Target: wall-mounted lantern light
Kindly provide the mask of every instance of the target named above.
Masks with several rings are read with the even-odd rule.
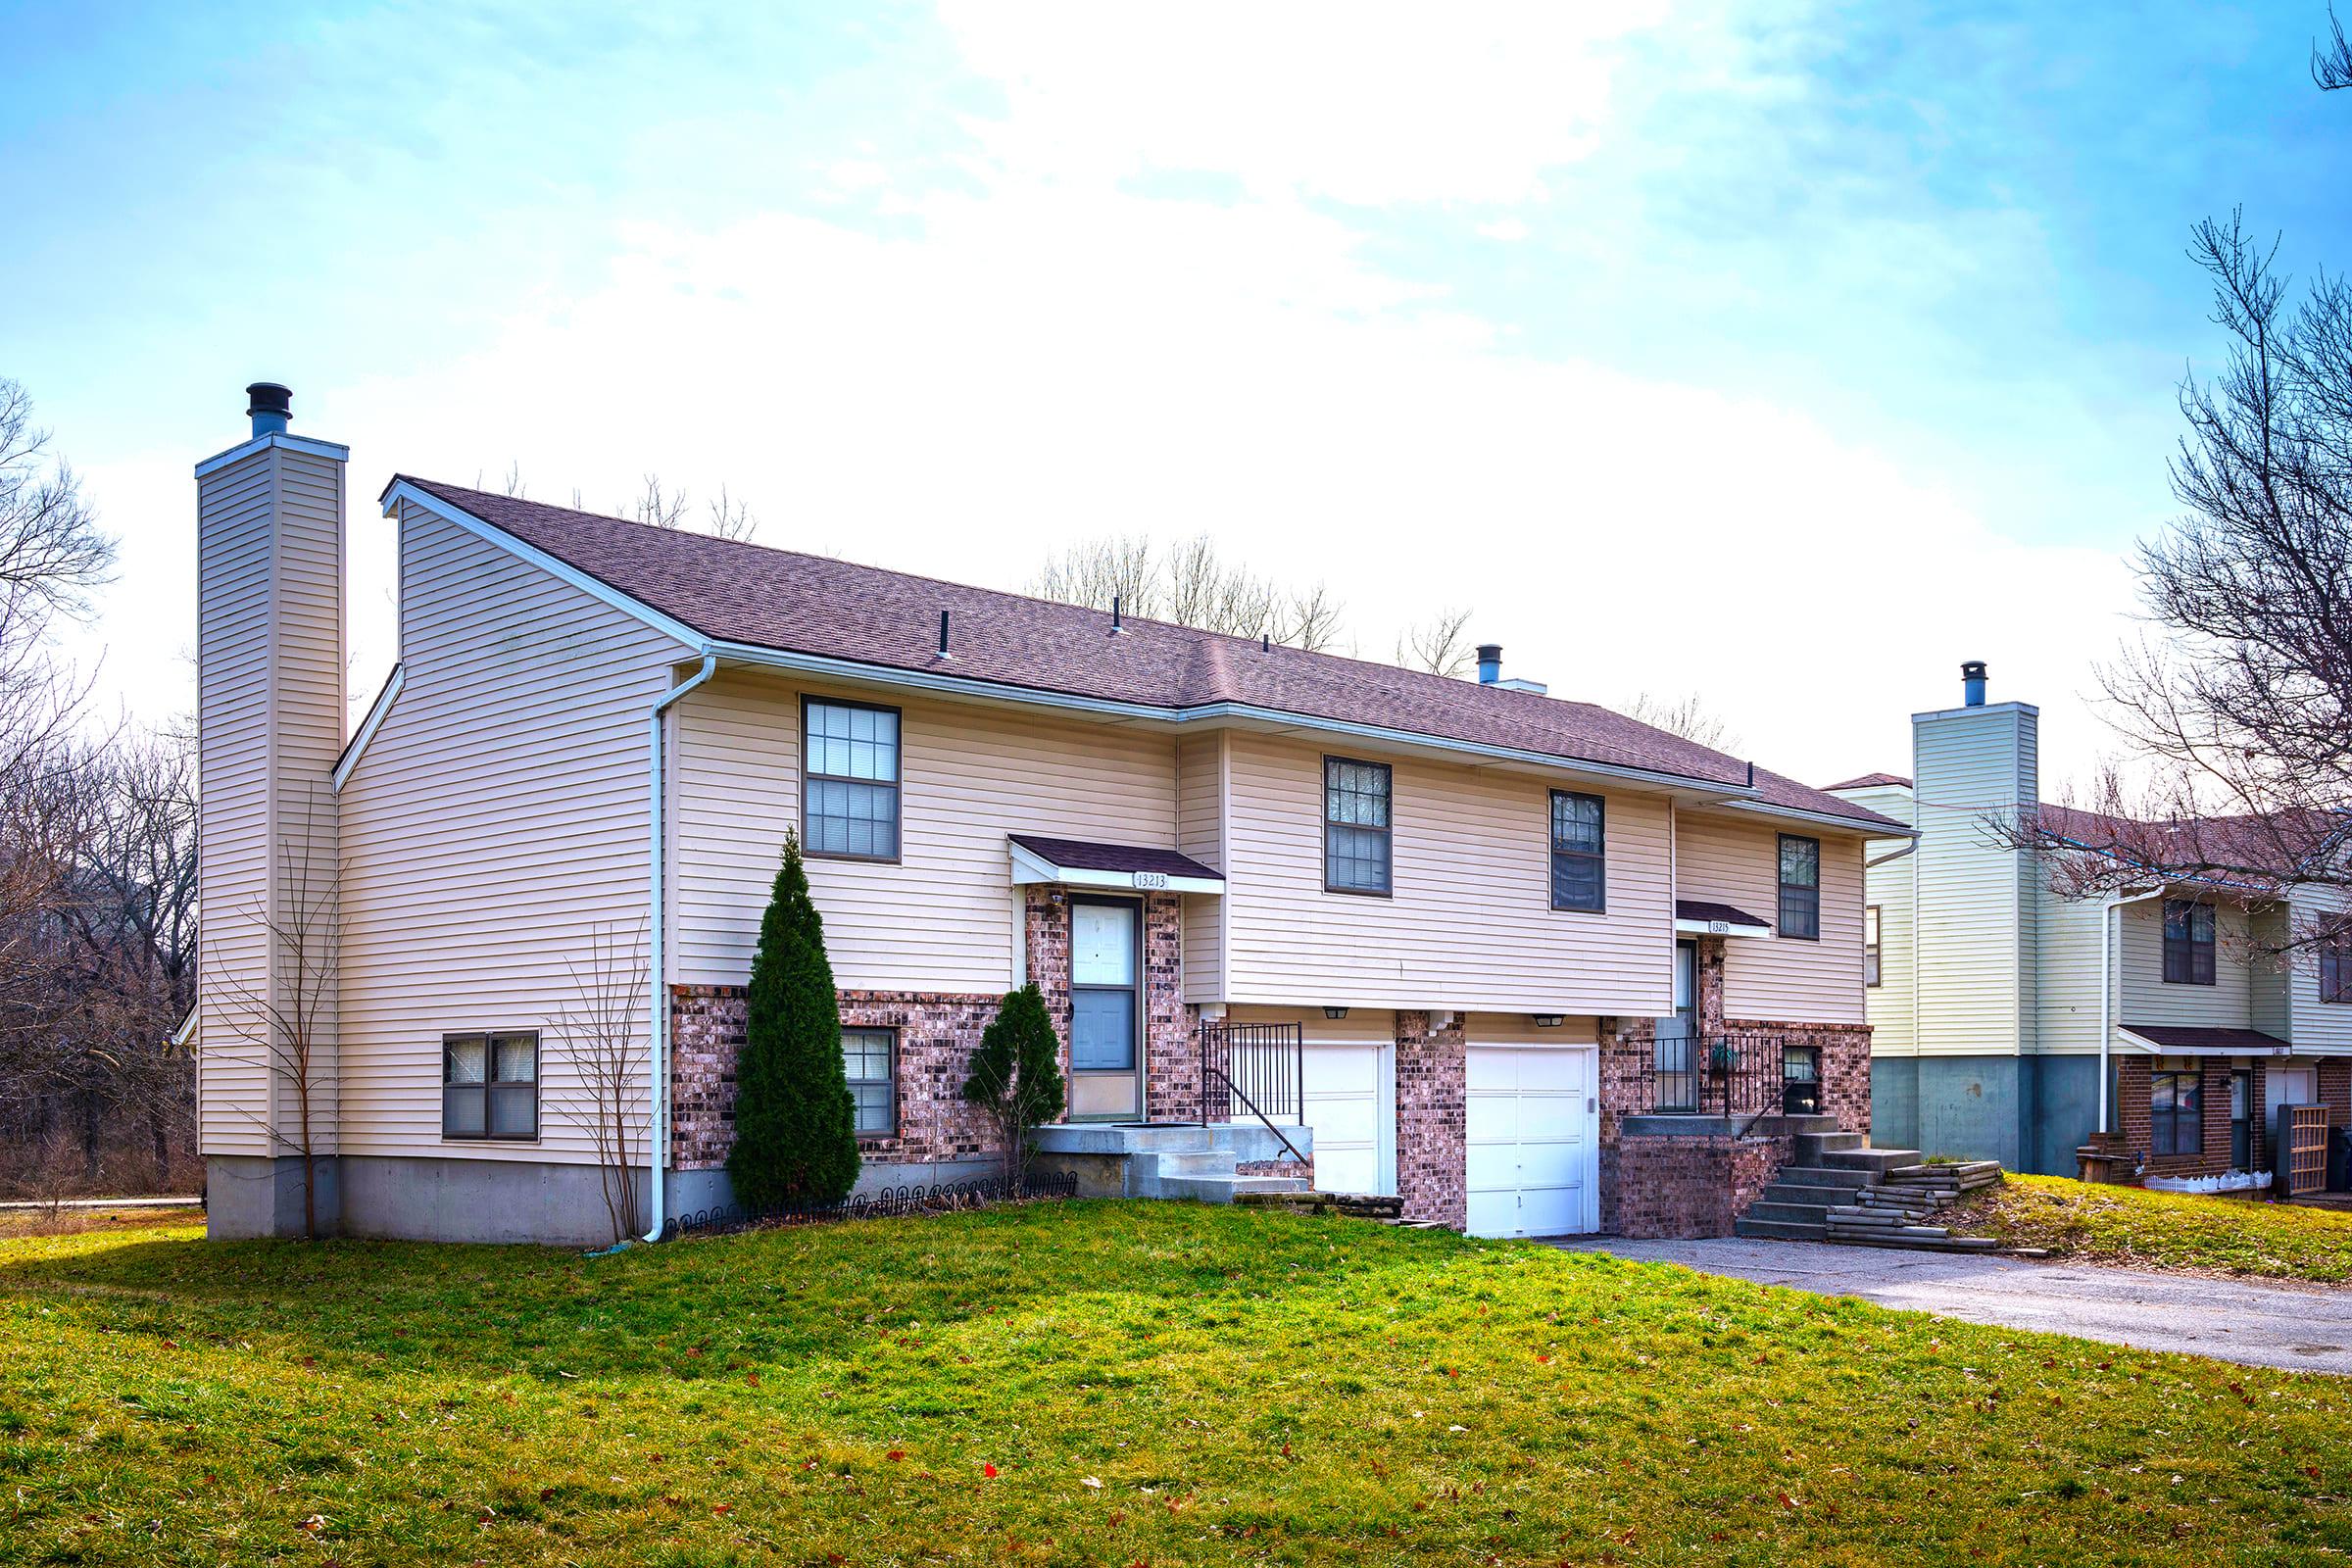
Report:
[[[1564,1021],[1563,1015],[1554,1013],[1539,1013],[1532,1016],[1536,1026],[1542,1028],[1553,1028],[1560,1027]]]
[[[1325,1017],[1330,1020],[1343,1020],[1348,1015],[1348,1008],[1345,1006],[1327,1006],[1322,1009]]]

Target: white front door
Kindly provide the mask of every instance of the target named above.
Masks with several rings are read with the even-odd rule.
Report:
[[[2289,1065],[2275,1061],[2266,1066],[2265,1123],[2275,1148],[2278,1122],[2278,1111],[2282,1104],[2318,1103],[2316,1068],[2310,1065]]]
[[[1470,1235],[1491,1237],[1548,1236],[1589,1232],[1597,1228],[1596,1050],[1592,1047],[1549,1048],[1473,1046],[1467,1047],[1466,1089],[1467,1229]]]
[[[1303,1120],[1312,1132],[1315,1186],[1320,1192],[1392,1196],[1396,1193],[1393,1098],[1390,1082],[1391,1046],[1375,1042],[1308,1042],[1303,1045]]]

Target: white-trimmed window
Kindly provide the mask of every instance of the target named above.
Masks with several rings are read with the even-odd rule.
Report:
[[[897,1132],[897,1105],[895,1070],[897,1032],[889,1028],[845,1027],[842,1033],[845,1071],[856,1111],[855,1128],[858,1137],[886,1137]]]
[[[1603,912],[1606,906],[1605,842],[1605,803],[1600,796],[1556,790],[1550,793],[1551,820],[1551,907],[1563,910]]]
[[[809,697],[804,703],[804,851],[817,857],[894,861],[900,858],[901,716],[897,709]]]
[[[1392,894],[1392,815],[1393,772],[1388,765],[1327,756],[1325,760],[1325,891],[1385,896]]]
[[[1778,859],[1779,885],[1777,935],[1782,938],[1818,940],[1820,936],[1820,907],[1821,848],[1819,839],[1784,834],[1779,836]]]
[[[454,1140],[532,1141],[538,1137],[539,1037],[535,1030],[452,1034],[444,1037],[443,1138]]]
[[[1864,935],[1864,983],[1867,988],[1879,988],[1882,982],[1882,906],[1870,905],[1865,906]]]

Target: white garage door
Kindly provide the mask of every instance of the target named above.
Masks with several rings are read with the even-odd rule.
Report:
[[[1471,1235],[1492,1237],[1545,1236],[1588,1232],[1597,1228],[1596,1051],[1592,1048],[1510,1048],[1471,1045],[1467,1051],[1467,1230]]]
[[[1324,1192],[1382,1195],[1395,1193],[1392,1103],[1387,1079],[1387,1047],[1368,1043],[1308,1043],[1303,1048],[1304,1119],[1312,1132],[1316,1189]]]

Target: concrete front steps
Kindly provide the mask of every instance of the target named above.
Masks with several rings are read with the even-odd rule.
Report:
[[[1795,1135],[1795,1158],[1735,1223],[1736,1236],[1946,1250],[1988,1250],[1998,1245],[1990,1239],[1954,1236],[1947,1227],[1930,1224],[1927,1217],[1942,1202],[1940,1176],[1932,1187],[1915,1173],[1943,1169],[1925,1165],[1918,1151],[1871,1149],[1862,1134],[1846,1132],[1806,1132]]]
[[[1081,1196],[1182,1200],[1215,1203],[1308,1193],[1310,1184],[1303,1176],[1241,1174],[1237,1166],[1289,1159],[1280,1137],[1255,1122],[1246,1125],[1207,1125],[1118,1123],[1060,1123],[1034,1129],[1040,1163],[1045,1168],[1069,1171],[1079,1178]],[[1311,1133],[1303,1127],[1285,1127],[1280,1131],[1300,1153],[1311,1153]]]

